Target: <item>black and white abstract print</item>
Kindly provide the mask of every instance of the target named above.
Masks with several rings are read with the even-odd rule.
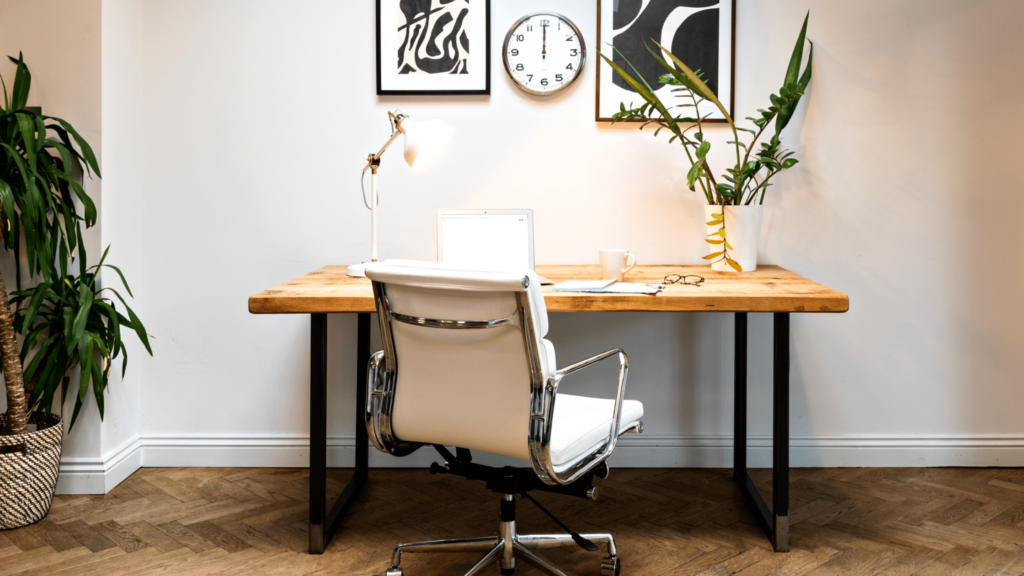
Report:
[[[470,0],[401,0],[398,4],[398,50],[397,71],[399,75],[416,74],[470,74],[470,43],[467,27],[470,23]]]
[[[719,40],[721,11],[719,5],[721,0],[614,0],[612,19],[614,55],[612,61],[625,69],[630,69],[623,57],[628,60],[656,91],[663,86],[658,80],[666,71],[648,52],[647,47],[655,48],[650,39],[654,39],[694,70],[700,70],[703,79],[710,89],[718,95],[720,84]],[[632,93],[632,88],[622,79],[616,75],[613,82],[617,86]]]

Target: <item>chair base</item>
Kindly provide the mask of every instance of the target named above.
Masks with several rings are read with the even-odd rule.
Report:
[[[540,549],[577,546],[576,542],[567,534],[521,535],[516,532],[516,524],[513,513],[511,519],[500,519],[498,534],[492,537],[430,541],[398,544],[394,549],[391,568],[387,570],[386,576],[405,576],[400,565],[402,553],[485,552],[484,556],[467,572],[465,576],[473,576],[480,573],[492,562],[498,562],[503,576],[514,574],[517,558],[521,558],[543,572],[556,576],[570,575],[536,552]],[[600,576],[620,576],[620,564],[613,538],[610,534],[582,534],[583,538],[606,546],[607,552],[601,563]],[[512,503],[512,495],[503,495],[505,502]],[[506,512],[507,508],[503,504],[503,516],[509,516]]]

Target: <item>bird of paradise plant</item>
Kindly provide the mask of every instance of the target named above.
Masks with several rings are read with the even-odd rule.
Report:
[[[738,127],[726,108],[702,80],[700,71],[691,70],[687,65],[657,42],[653,42],[672,63],[648,46],[648,51],[668,72],[659,79],[662,83],[676,86],[672,91],[689,97],[688,102],[677,106],[666,106],[632,64],[619,52],[635,77],[601,53],[601,57],[646,101],[640,107],[620,105],[620,111],[613,116],[613,121],[644,119],[641,129],[652,123],[657,125],[655,136],[664,128],[672,133],[669,144],[679,141],[691,166],[687,175],[687,187],[694,192],[699,187],[710,205],[733,206],[763,204],[767,189],[776,175],[798,164],[793,152],[782,148],[780,135],[791,119],[799,102],[811,80],[812,72],[813,42],[808,53],[806,68],[800,72],[808,22],[809,12],[804,21],[791,57],[783,85],[777,94],[770,94],[770,107],[758,110],[759,117],[747,117],[755,128]],[[731,129],[733,139],[726,142],[734,147],[736,162],[719,180],[706,160],[712,144],[705,137],[704,122],[712,112],[701,115],[700,106],[709,102],[719,110]],[[730,257],[723,209],[706,225],[719,227],[705,239],[710,244],[721,246],[722,250],[708,255],[705,259],[726,263],[737,271],[742,271],[740,264]],[[757,145],[774,120],[774,132],[768,140]],[[739,135],[740,130],[752,135],[746,143]],[[675,113],[677,108],[694,110]]]

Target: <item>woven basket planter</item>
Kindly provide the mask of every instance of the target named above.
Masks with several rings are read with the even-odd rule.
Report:
[[[34,413],[28,421],[37,425],[37,431],[15,436],[0,435],[0,459],[0,530],[18,528],[37,522],[46,516],[50,509],[59,473],[63,428],[60,416],[52,414]],[[0,413],[0,430],[6,425],[6,415]]]

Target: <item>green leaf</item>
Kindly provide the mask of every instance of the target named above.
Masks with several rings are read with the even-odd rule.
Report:
[[[132,309],[128,306],[124,300],[116,290],[110,289],[120,301],[121,301],[129,315],[130,322],[124,322],[122,319],[122,324],[131,326],[135,331],[148,352],[152,357],[153,353],[145,329],[141,322]]]
[[[10,105],[8,97],[8,94],[5,81],[4,82],[1,75],[0,78],[0,85],[2,85],[4,97],[4,109],[5,113],[10,111]]]
[[[74,181],[69,181],[70,184],[75,193],[83,204],[85,221],[87,227],[91,227],[96,223],[97,211],[94,203],[79,183]]]
[[[633,78],[604,54],[599,54],[612,68],[628,84],[660,113],[672,131],[678,133],[675,121],[659,98],[647,87],[645,81],[643,85]]]
[[[24,63],[23,56],[19,51],[19,56],[17,60],[9,56],[10,60],[17,65],[17,69],[13,86],[10,105],[8,109],[9,112],[23,110],[26,106],[31,84],[31,75],[26,65]]]
[[[696,151],[696,155],[699,160],[704,160],[710,149],[711,145],[709,141],[704,141],[699,146]]]
[[[84,345],[79,347],[80,375],[79,389],[69,429],[73,429],[76,420],[79,412],[84,402],[88,390],[88,386],[93,373],[92,370],[92,364],[94,361],[92,351],[92,340],[87,340]]]
[[[788,169],[795,165],[800,161],[794,158],[790,158],[783,161],[781,165],[781,169]]]
[[[97,176],[102,178],[96,157],[91,147],[85,139],[81,137],[71,124],[59,118],[52,118],[56,121],[69,133],[70,133],[81,150],[81,152],[88,166],[95,172]]]
[[[14,207],[15,203],[14,193],[10,185],[0,178],[0,206],[10,222],[17,218],[17,214]],[[7,229],[2,231],[5,242],[5,246],[9,249],[13,249],[15,240],[15,236]]]
[[[703,160],[699,160],[693,164],[688,172],[687,177],[687,183],[688,187],[691,191],[695,191],[695,184],[700,175],[702,166]]]
[[[106,376],[102,371],[100,364],[97,362],[92,363],[93,373],[93,384],[92,386],[100,418],[102,421],[104,416],[104,391],[106,387]]]
[[[37,369],[43,362],[49,358],[56,358],[55,354],[50,353],[50,346],[62,335],[58,334],[54,334],[47,339],[33,358],[25,367],[23,374],[23,378],[27,381],[33,377]]]
[[[795,47],[786,76],[786,83],[795,82],[797,73],[802,57],[802,50],[806,35],[806,30],[809,16],[808,12]],[[797,96],[781,108],[776,124],[776,135],[781,134],[782,130],[787,126],[793,115],[800,100],[801,96]],[[798,83],[805,89],[810,83],[812,76],[813,48],[813,42],[810,42],[810,48],[806,67]]]
[[[791,84],[797,82],[798,75],[803,53],[803,46],[806,36],[806,32],[809,19],[809,10],[806,15],[789,63],[784,81],[784,85]]]
[[[724,226],[718,231],[718,235],[722,238],[725,239],[726,237],[726,230]]]
[[[722,213],[713,213],[712,212],[711,217],[716,220],[724,220],[724,214]]]
[[[64,333],[65,340],[71,341],[71,337],[73,330],[74,317],[75,317],[73,308],[65,305],[62,309]],[[73,348],[73,344],[68,345],[69,352]]]
[[[693,84],[693,91],[715,104],[723,114],[725,118],[731,126],[735,125],[734,121],[729,113],[716,96],[696,74],[680,60],[674,55],[658,43],[654,42],[658,47],[672,59],[688,80]],[[655,54],[656,58],[676,76],[677,72],[669,66]]]
[[[669,76],[675,79],[674,85],[681,85],[694,94],[703,98],[707,98],[702,92],[700,87],[692,81],[692,79],[667,63],[661,56],[648,46],[645,41],[645,46],[650,54],[670,73],[666,76]]]
[[[103,267],[113,269],[117,273],[121,280],[127,292],[130,296],[134,297],[126,280],[123,274],[119,268],[113,265],[108,264],[104,264]]]
[[[26,112],[18,112],[14,114],[22,140],[22,146],[27,156],[28,164],[34,172],[37,165],[37,158],[36,141],[34,132],[35,124],[31,114]]]
[[[44,281],[37,285],[33,292],[29,305],[25,313],[22,334],[31,326],[50,289],[50,283]]]

